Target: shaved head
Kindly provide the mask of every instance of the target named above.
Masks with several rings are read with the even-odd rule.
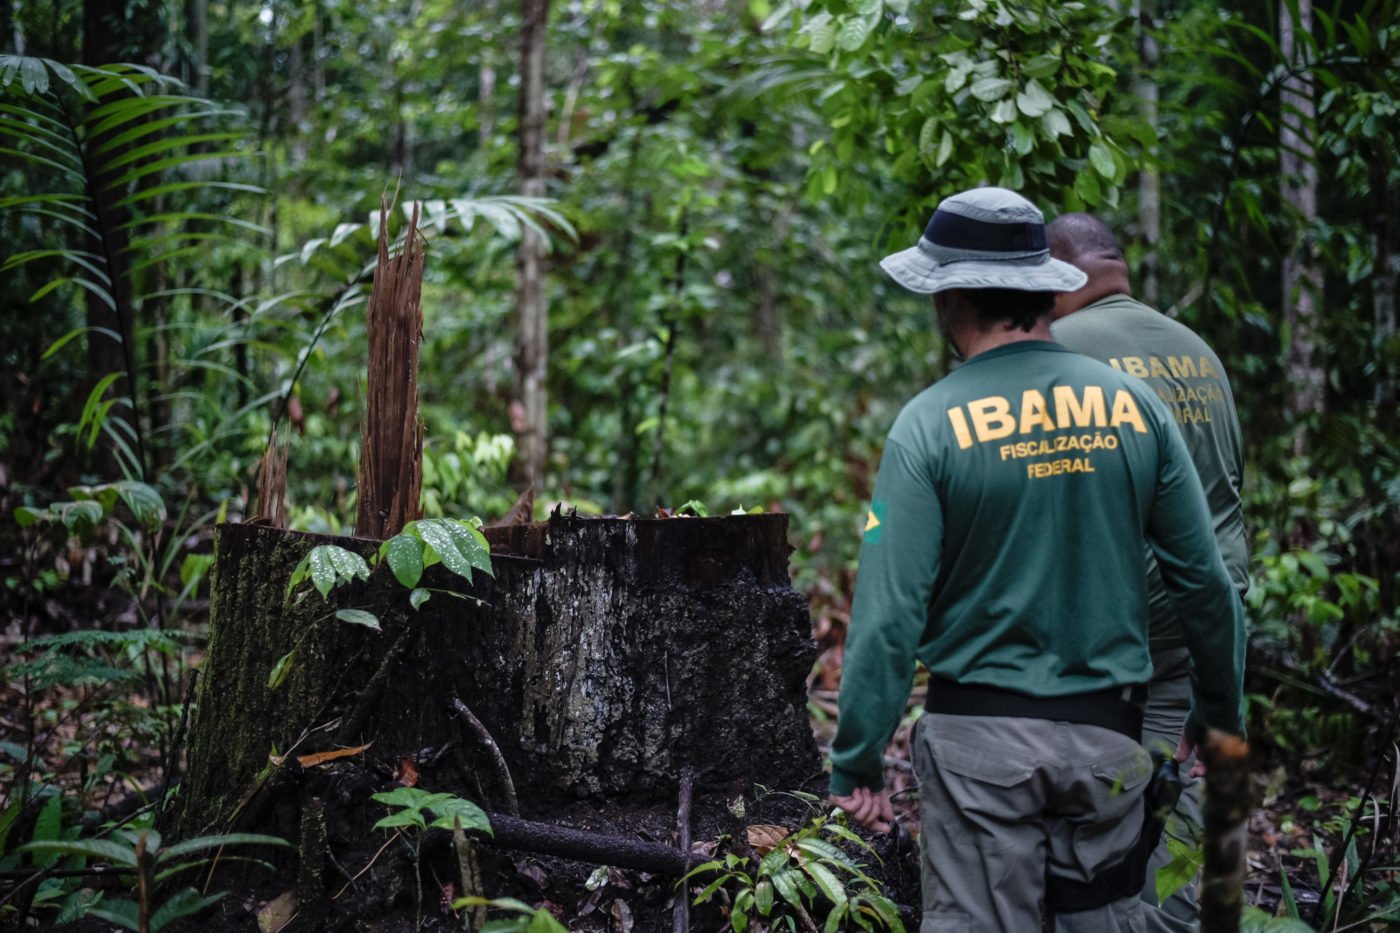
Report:
[[[1088,213],[1073,212],[1060,215],[1046,227],[1047,244],[1053,258],[1072,264],[1089,275],[1086,284],[1076,292],[1058,294],[1052,315],[1057,319],[1113,294],[1130,294],[1129,270],[1124,256],[1112,231],[1102,220]]]
[[[1053,257],[1071,263],[1080,258],[1090,256],[1108,259],[1123,259],[1123,254],[1112,231],[1102,220],[1090,214],[1078,212],[1061,214],[1047,226],[1048,245]]]

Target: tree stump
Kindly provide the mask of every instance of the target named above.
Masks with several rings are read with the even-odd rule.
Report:
[[[816,657],[806,600],[789,585],[786,515],[761,515],[703,519],[634,520],[556,517],[547,522],[488,530],[495,578],[479,573],[471,584],[430,567],[419,585],[463,592],[469,600],[438,593],[417,611],[385,566],[368,580],[296,599],[287,595],[291,571],[312,546],[331,542],[370,557],[379,542],[321,536],[245,524],[222,525],[216,530],[209,649],[191,728],[188,770],[174,807],[177,836],[236,828],[299,838],[306,799],[370,812],[365,785],[414,769],[424,787],[452,792],[499,810],[503,789],[493,757],[453,708],[458,699],[482,722],[500,748],[525,812],[566,800],[609,798],[642,804],[673,801],[682,768],[691,767],[702,786],[798,788],[820,774],[819,758],[805,710],[805,680]],[[370,748],[324,767],[298,765],[297,757],[364,745]],[[382,632],[336,620],[334,611],[363,608],[379,616]],[[278,688],[268,687],[277,659],[296,649],[290,671]],[[362,774],[354,781],[336,768],[353,762]]]

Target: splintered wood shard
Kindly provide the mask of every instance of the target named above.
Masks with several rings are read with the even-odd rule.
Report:
[[[256,487],[256,503],[252,520],[262,522],[272,527],[285,529],[287,525],[286,492],[287,486],[287,465],[289,445],[278,445],[276,425],[271,433],[268,446],[259,464]]]
[[[362,430],[362,447],[358,486],[358,509],[354,534],[361,537],[388,538],[419,517],[422,470],[423,427],[418,416],[417,382],[422,324],[421,289],[424,255],[417,227],[420,209],[415,201],[402,249],[391,257],[386,221],[393,206],[381,195],[377,266],[367,310],[368,370]]]

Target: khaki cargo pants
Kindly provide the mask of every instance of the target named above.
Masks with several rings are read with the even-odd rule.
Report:
[[[1106,728],[1026,718],[961,716],[928,713],[918,721],[914,739],[914,763],[920,786],[923,899],[922,933],[1039,933],[1046,874],[1088,882],[1100,870],[1120,862],[1135,842],[1142,827],[1142,795],[1151,773],[1150,755],[1135,741]],[[1059,933],[1143,933],[1143,905],[1135,892],[1103,908],[1056,916],[1053,929]]]

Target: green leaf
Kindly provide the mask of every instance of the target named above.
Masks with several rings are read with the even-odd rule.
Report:
[[[100,906],[94,907],[89,910],[89,915],[94,916],[133,931],[139,930],[139,907],[136,902],[124,899],[109,898],[104,900]]]
[[[877,2],[872,13],[858,13],[846,18],[840,28],[836,38],[836,46],[845,51],[854,51],[860,49],[867,41],[880,17],[880,6]]]
[[[371,795],[371,800],[393,807],[401,807],[420,808],[424,806],[432,795],[421,788],[400,786],[386,792],[379,792]]]
[[[61,523],[72,532],[81,535],[95,527],[104,517],[104,510],[99,502],[88,500],[86,501],[54,503],[51,508],[56,510]]]
[[[804,28],[809,37],[809,48],[811,52],[820,55],[825,55],[831,52],[835,46],[837,31],[837,24],[830,13],[822,12],[812,19]]]
[[[1063,111],[1056,108],[1047,111],[1042,117],[1042,128],[1046,136],[1053,138],[1072,135],[1072,129],[1068,120]]]
[[[382,631],[377,615],[362,609],[340,609],[334,614],[338,620],[367,627],[377,631]]]
[[[803,869],[815,884],[824,896],[834,904],[845,904],[848,898],[843,885],[833,872],[824,865],[816,862],[809,861],[803,865]]]
[[[1012,83],[1009,79],[997,77],[986,77],[974,82],[970,89],[971,94],[979,100],[986,102],[991,102],[999,100],[1006,96],[1012,88]]]
[[[755,903],[761,916],[768,917],[772,911],[774,903],[774,889],[771,879],[765,879],[758,882],[754,889]]]
[[[1090,147],[1088,155],[1091,163],[1100,176],[1110,181],[1116,177],[1116,165],[1111,150],[1103,142],[1095,141]]]
[[[320,545],[313,548],[308,556],[310,572],[313,584],[325,599],[333,587],[357,579],[368,579],[370,573],[368,565],[360,555],[335,545]]]
[[[1170,861],[1156,871],[1155,882],[1158,903],[1162,903],[1195,878],[1202,865],[1202,853],[1200,849],[1167,833],[1166,838]]]
[[[373,829],[384,829],[411,826],[421,829],[426,828],[426,823],[421,811],[413,809],[405,809],[389,815],[381,819],[374,824]]]
[[[15,520],[20,527],[26,527],[40,521],[49,521],[54,517],[49,510],[41,510],[26,506],[20,506],[15,509]]]
[[[946,130],[944,130],[935,161],[936,167],[941,168],[949,159],[953,151],[954,141],[951,133]]]
[[[173,860],[195,852],[236,845],[264,845],[284,847],[290,847],[290,843],[279,837],[269,835],[248,833],[232,833],[197,837],[178,843],[160,851],[158,858],[159,864],[165,864]]]
[[[1031,79],[1017,96],[1016,103],[1019,110],[1028,117],[1037,118],[1050,111],[1054,104],[1054,99],[1037,80]]]
[[[416,532],[449,570],[470,582],[473,568],[492,574],[489,545],[482,533],[467,523],[451,519],[425,519],[412,523]]]
[[[568,933],[567,928],[554,918],[552,914],[545,908],[540,908],[533,911],[526,933]]]
[[[1027,155],[1034,148],[1034,131],[1026,124],[1019,121],[1012,125],[1011,130],[1014,150],[1021,156]]]
[[[295,654],[295,648],[282,656],[274,665],[269,675],[267,685],[269,690],[275,690],[283,683],[291,669]]]
[[[775,873],[771,877],[776,890],[783,900],[794,907],[804,908],[804,899],[797,885],[799,876],[795,869],[788,868]]]
[[[97,861],[108,862],[121,867],[134,869],[137,863],[135,853],[131,847],[109,840],[89,839],[91,840],[52,840],[31,842],[21,847],[21,851],[27,851],[40,854],[43,858],[34,858],[34,864],[39,867],[48,867],[56,862],[59,857],[75,855]]]
[[[395,577],[402,586],[412,589],[417,586],[423,571],[423,543],[411,535],[401,533],[389,539],[383,546],[387,562]]]
[[[423,588],[414,588],[409,595],[409,602],[413,609],[418,610],[431,598],[431,591]]]
[[[162,497],[154,488],[142,482],[127,480],[113,484],[118,494],[140,524],[149,528],[157,526],[166,519],[166,508]]]
[[[492,831],[488,817],[478,806],[470,801],[455,797],[432,804],[428,807],[436,817],[429,826],[433,828],[439,828],[451,830],[455,828],[454,820],[460,820],[462,830],[473,830],[491,833]]]
[[[194,915],[223,898],[227,892],[220,892],[204,897],[192,886],[179,891],[163,903],[150,917],[149,926],[150,933],[156,933],[174,920]]]

